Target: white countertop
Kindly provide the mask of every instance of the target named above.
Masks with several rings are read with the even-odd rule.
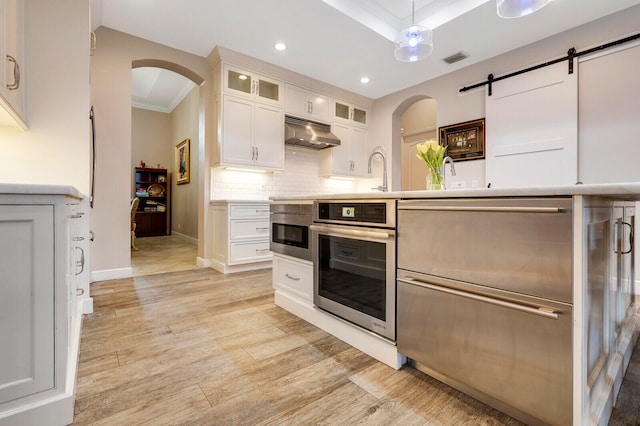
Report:
[[[0,194],[25,195],[58,195],[71,196],[77,198],[84,198],[84,196],[74,187],[70,185],[60,185],[38,184],[10,183],[0,183]]]
[[[407,191],[373,192],[330,194],[318,194],[306,196],[294,196],[288,197],[284,196],[270,197],[275,201],[287,201],[317,199],[321,200],[334,199],[342,200],[347,199],[351,200],[366,199],[405,199],[438,198],[475,198],[498,197],[561,196],[588,195],[604,196],[624,200],[640,201],[640,182],[623,183],[591,184],[537,187],[458,189],[431,191]]]

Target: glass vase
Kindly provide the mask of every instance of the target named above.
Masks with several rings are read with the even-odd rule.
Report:
[[[443,179],[443,170],[441,166],[436,168],[429,168],[426,177],[426,190],[444,190]]]

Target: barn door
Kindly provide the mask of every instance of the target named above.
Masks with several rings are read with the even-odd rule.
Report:
[[[577,71],[569,75],[567,61],[494,83],[491,96],[486,95],[486,178],[491,187],[529,187],[553,185],[574,185],[577,180]]]

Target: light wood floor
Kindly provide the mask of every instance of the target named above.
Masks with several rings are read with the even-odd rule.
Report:
[[[189,239],[175,235],[168,236],[144,237],[136,238],[136,245],[138,250],[131,250],[131,261],[134,276],[148,275],[169,272],[182,271],[197,268],[196,262],[197,254],[197,243]]]
[[[519,425],[517,421],[409,367],[396,371],[274,305],[271,284],[271,270],[224,275],[209,269],[191,269],[91,284],[95,312],[84,317],[77,387],[74,424],[133,425],[249,425],[270,424],[306,425],[313,424],[338,425]],[[616,425],[640,425],[640,413],[619,411]],[[637,391],[625,376],[624,398],[637,402]],[[638,373],[640,364],[637,347],[631,371]]]

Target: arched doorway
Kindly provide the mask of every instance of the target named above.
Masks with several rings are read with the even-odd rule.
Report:
[[[401,103],[393,113],[392,128],[393,190],[424,190],[427,170],[423,162],[416,157],[416,144],[430,139],[438,140],[437,129],[437,101],[429,96],[414,96]]]
[[[143,160],[147,167],[167,169],[169,194],[166,212],[168,223],[167,229],[170,238],[157,237],[138,239],[147,251],[144,258],[140,258],[139,253],[131,257],[134,274],[146,274],[150,271],[163,272],[197,267],[195,249],[188,249],[199,245],[200,225],[199,199],[203,196],[202,158],[204,151],[204,128],[200,87],[204,80],[187,68],[171,62],[147,59],[132,62],[132,77],[131,154],[132,170]],[[190,162],[189,179],[177,183],[175,158],[177,145],[184,146],[188,141]],[[159,255],[170,256],[155,267],[148,263],[155,258],[154,250]]]

